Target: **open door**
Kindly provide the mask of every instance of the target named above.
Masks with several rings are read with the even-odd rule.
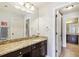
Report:
[[[56,49],[56,57],[59,57],[61,53],[62,43],[62,30],[61,32],[62,24],[61,26],[62,20],[61,22],[62,18],[61,20],[61,15],[57,10],[56,15],[56,20],[55,18],[56,23],[55,28],[56,26],[56,47],[55,45]]]

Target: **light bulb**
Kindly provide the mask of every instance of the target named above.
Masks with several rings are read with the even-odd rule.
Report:
[[[30,3],[26,3],[25,6],[26,8],[30,8],[31,7]]]
[[[35,10],[34,5],[33,7],[32,5],[30,10],[34,11]]]
[[[72,9],[74,6],[73,5],[66,8],[69,10]]]
[[[66,8],[70,10],[71,8],[72,10],[72,5],[71,7]]]

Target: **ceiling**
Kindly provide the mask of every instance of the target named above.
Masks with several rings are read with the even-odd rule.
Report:
[[[13,5],[17,4],[16,3],[6,2],[1,2],[0,5],[0,12],[3,11],[11,12],[20,14],[24,14],[26,13],[20,10],[15,8]]]
[[[69,7],[61,9],[60,12],[63,14],[67,14],[73,12],[79,11],[79,4],[75,5],[72,6],[74,7],[68,6],[72,8],[67,8]]]
[[[22,11],[15,8],[14,5],[17,5],[18,3],[17,2],[2,2],[0,3],[0,10],[6,10],[9,11],[9,12],[12,11],[12,12],[16,12],[20,14],[27,14],[24,11]],[[66,2],[29,2],[34,5],[34,6],[38,8],[45,7],[46,6],[47,7],[47,6],[56,7],[56,6],[59,6],[60,4],[62,5],[62,4],[65,4]],[[63,10],[61,10],[62,13],[64,13],[64,11]],[[21,6],[21,7],[23,7]],[[66,11],[65,11],[66,12]],[[68,12],[68,11],[67,11]]]
[[[33,4],[37,7],[40,8],[40,7],[49,6],[56,6],[64,4],[67,4],[69,2],[30,2]]]
[[[10,11],[14,13],[15,12],[16,14],[16,12],[20,14],[27,14],[25,12],[15,8],[14,5],[18,5],[18,3],[16,2],[1,2],[0,5],[0,10],[2,11],[6,10],[7,12],[11,12]],[[39,8],[39,7],[47,4],[47,3],[35,2],[29,2],[32,4],[36,7]],[[23,7],[22,5],[21,7]],[[27,11],[27,13],[28,13],[28,12]]]

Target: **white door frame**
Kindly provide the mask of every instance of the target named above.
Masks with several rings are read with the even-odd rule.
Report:
[[[55,45],[56,53],[55,54],[56,56],[60,56],[61,52],[61,51],[58,50],[62,50],[62,42],[63,42],[62,38],[63,40],[62,35],[62,31],[63,33],[62,28],[62,15],[59,10],[57,10],[56,14],[55,18],[56,16],[56,21],[55,19],[56,23],[55,21],[55,27],[56,31],[55,29],[56,35],[55,33],[56,39],[55,43],[56,47]],[[59,20],[59,18],[60,18],[60,19]],[[58,20],[58,21],[57,22],[57,20]],[[59,25],[59,23],[60,23],[60,24]],[[60,26],[60,27],[59,28],[59,26]],[[60,39],[59,40],[59,38],[60,38]],[[59,49],[59,47],[60,47],[60,48]]]
[[[75,2],[74,3],[68,4],[64,6],[62,6],[55,8],[55,26],[57,21],[56,16],[56,12],[61,9],[67,7],[71,5],[75,5],[79,4],[79,3]],[[56,55],[57,50],[56,52],[57,49],[56,48],[56,41],[57,43],[56,38],[56,33],[57,35],[56,30],[56,25],[55,28],[55,57]],[[63,38],[62,40],[64,40]]]

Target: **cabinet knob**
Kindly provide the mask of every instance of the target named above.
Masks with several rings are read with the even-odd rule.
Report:
[[[21,54],[22,54],[22,52],[18,53]]]
[[[44,44],[43,42],[42,44]]]
[[[36,48],[35,45],[34,48]]]

